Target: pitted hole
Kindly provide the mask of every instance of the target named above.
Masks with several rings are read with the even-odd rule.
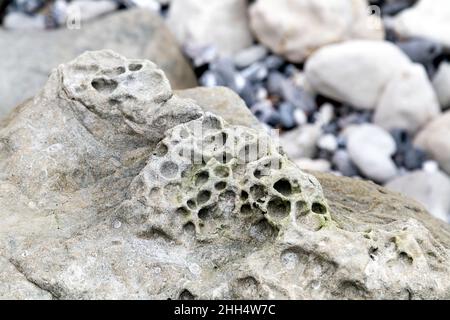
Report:
[[[160,168],[160,171],[163,176],[168,179],[172,179],[175,178],[178,174],[178,165],[175,163],[171,161],[167,161],[163,163]]]
[[[219,166],[214,169],[214,174],[219,177],[221,178],[225,178],[229,176],[230,174],[230,169],[227,167],[223,166]]]
[[[195,186],[200,186],[204,184],[208,181],[209,177],[209,173],[206,171],[201,171],[196,175],[195,182]]]
[[[197,197],[197,201],[198,205],[201,205],[209,201],[211,197],[211,192],[208,190],[201,190]]]
[[[253,277],[249,276],[249,277],[238,279],[235,284],[233,289],[234,293],[238,300],[239,299],[255,299],[255,297],[260,297],[261,295],[261,290],[260,285],[257,280]]]
[[[401,261],[403,261],[407,264],[412,265],[414,260],[408,253],[402,251],[402,252],[399,253],[399,257]]]
[[[231,215],[234,211],[236,207],[236,200],[237,196],[235,192],[231,190],[225,190],[219,195],[218,206],[220,209],[220,213],[227,217],[231,216]]]
[[[318,202],[316,202],[312,204],[312,211],[317,214],[326,214],[327,212],[327,208],[322,204]]]
[[[274,227],[264,218],[265,219],[262,219],[250,228],[250,236],[256,240],[262,242],[266,241],[270,239],[274,239],[278,234],[278,230]]]
[[[94,89],[101,93],[103,93],[107,94],[111,93],[117,88],[118,84],[116,81],[109,79],[101,78],[97,78],[93,80],[92,80],[91,84]]]
[[[248,199],[249,195],[245,190],[242,190],[241,193],[241,199],[242,201],[246,201]]]
[[[286,179],[280,179],[273,186],[276,191],[285,196],[290,196],[292,193],[292,187],[290,182]]]
[[[227,184],[226,182],[222,181],[218,182],[215,185],[215,189],[221,191],[219,190],[224,190],[226,188]]]
[[[106,75],[111,77],[120,75],[126,72],[126,69],[122,66],[120,66],[109,70],[105,70],[104,73]]]
[[[254,174],[255,178],[260,179],[262,178],[262,174],[261,170],[257,169],[254,171]]]
[[[159,228],[153,227],[152,227],[147,230],[141,232],[137,235],[139,238],[148,240],[153,239],[161,239],[165,241],[169,242],[173,240],[171,236],[166,233],[166,232]]]
[[[129,70],[135,72],[133,71],[138,71],[143,68],[142,64],[134,63],[130,63],[132,64],[129,64],[128,68]]]
[[[195,236],[195,225],[191,222],[186,223],[183,227],[183,231],[187,234],[191,236]]]
[[[369,249],[368,253],[371,259],[375,261],[377,260],[377,257],[379,249],[376,247],[371,246]]]
[[[241,214],[246,215],[250,215],[252,213],[252,209],[250,205],[249,204],[246,204],[242,205],[240,210]]]
[[[181,148],[178,153],[180,157],[187,159],[192,163],[194,163],[194,162],[195,156],[194,158],[195,153],[193,149],[185,148]]]
[[[203,208],[198,212],[198,217],[202,220],[208,220],[210,217],[210,212],[209,208],[205,208],[207,207]]]
[[[188,290],[186,289],[184,290],[180,293],[178,301],[179,300],[195,300],[195,296]]]
[[[249,163],[257,160],[258,158],[258,150],[256,145],[246,145],[239,151],[238,156],[241,161],[245,163]]]
[[[282,219],[283,218],[287,217],[289,214],[291,209],[291,205],[289,201],[286,201],[278,197],[273,197],[269,202],[267,207],[268,213],[271,217],[278,218]]]
[[[219,119],[215,117],[211,116],[205,116],[202,122],[203,128],[204,130],[213,129],[222,129],[222,125]]]
[[[257,184],[250,187],[250,193],[253,199],[256,201],[265,197],[267,193],[267,188],[263,185]]]
[[[232,158],[231,154],[227,153],[228,152],[224,152],[214,157],[219,163],[226,164],[230,162]]]
[[[181,207],[176,210],[176,214],[183,216],[188,216],[190,212],[189,211],[188,209],[184,207]]]
[[[162,157],[166,155],[168,152],[168,148],[166,144],[162,143],[160,143],[156,148],[153,154],[158,157]]]
[[[304,201],[298,201],[296,204],[296,208],[295,213],[296,211],[296,216],[297,218],[305,216],[309,213],[309,209],[307,203]]]
[[[193,209],[195,209],[197,206],[195,200],[191,199],[190,198],[187,202],[187,204],[188,208]]]
[[[184,128],[182,128],[180,132],[180,137],[183,139],[185,139],[189,137],[190,135],[188,131]]]
[[[288,250],[283,251],[280,257],[282,265],[287,269],[289,270],[293,270],[298,266],[300,262],[300,258],[298,253],[295,251],[291,249],[286,249]]]

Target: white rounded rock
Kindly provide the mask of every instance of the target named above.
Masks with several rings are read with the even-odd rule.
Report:
[[[356,108],[365,109],[374,109],[378,102],[388,82],[397,74],[411,67],[412,63],[406,55],[397,47],[390,43],[382,41],[361,41],[357,40],[328,46],[319,50],[307,60],[305,67],[307,82],[316,92],[339,101],[349,103]]]
[[[397,175],[397,168],[391,157],[396,151],[396,143],[389,133],[377,126],[369,124],[362,125],[353,127],[348,133],[348,139],[347,148],[351,159],[363,174],[367,177],[377,182],[385,183],[393,178]]]
[[[444,109],[450,108],[450,63],[446,62],[442,62],[440,65],[438,70],[433,79],[433,85],[440,103],[441,107]]]
[[[381,40],[384,36],[384,31],[380,23],[373,23],[378,19],[368,14],[368,4],[366,0],[343,1],[339,0],[259,0],[250,7],[250,20],[251,26],[257,38],[274,52],[283,56],[293,62],[302,62],[314,51],[326,45],[351,39],[372,39]]]
[[[431,39],[440,43],[449,48],[450,48],[450,2],[447,0],[419,0],[415,6],[402,12],[395,18],[394,25],[395,30],[402,38],[415,37],[422,37]]]
[[[450,110],[426,126],[418,135],[414,143],[429,153],[434,160],[436,160],[444,171],[450,174]]]
[[[430,173],[425,171],[417,171],[395,179],[390,182],[386,185],[387,188],[401,193],[414,199],[424,205],[427,210],[434,216],[445,221],[449,221],[450,215],[450,178],[444,173],[440,171]]]
[[[199,46],[214,46],[221,55],[232,55],[252,45],[253,39],[248,23],[246,1],[240,0],[172,0],[167,22],[177,39],[183,44],[189,43]]]
[[[404,129],[413,134],[414,134],[428,123],[437,117],[440,113],[440,107],[435,93],[423,66],[419,65],[412,65],[411,67],[397,74],[387,85],[378,103],[374,117],[374,123],[387,130],[398,129]]]

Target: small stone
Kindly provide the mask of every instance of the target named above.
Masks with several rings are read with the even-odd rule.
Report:
[[[442,45],[431,40],[427,39],[419,38],[405,40],[395,44],[413,61],[425,65],[430,65],[436,57],[438,57],[443,51]]]
[[[301,126],[302,125],[306,124],[308,121],[308,119],[306,113],[302,110],[296,109],[294,112],[294,117],[296,124]]]
[[[373,20],[380,20],[367,15],[367,4],[366,0],[343,1],[339,0],[257,0],[250,7],[249,12],[251,28],[260,42],[267,46],[274,52],[293,62],[302,62],[316,50],[329,44],[352,39],[383,39],[384,35],[383,28],[378,27],[374,28]]]
[[[278,109],[280,117],[280,122],[283,128],[287,129],[291,129],[295,127],[296,123],[295,121],[294,114],[295,106],[288,102],[285,102],[281,103]]]
[[[423,204],[432,215],[447,222],[450,222],[450,178],[444,173],[439,171],[435,172],[416,171],[395,179],[390,182],[386,185],[387,188],[404,194]]]
[[[269,55],[264,61],[264,62],[266,66],[269,70],[277,70],[281,68],[285,62],[284,59],[278,56],[274,55]]]
[[[450,108],[450,64],[449,62],[442,62],[439,66],[438,70],[433,79],[433,86],[436,92],[439,101],[441,106],[443,110]]]
[[[283,148],[288,155],[291,159],[308,158],[312,158],[315,156],[317,149],[317,142],[321,135],[322,135],[322,131],[319,126],[313,125],[308,124],[288,132],[280,136],[280,142]]]
[[[331,134],[328,134],[324,135],[318,140],[317,145],[319,148],[332,153],[336,151],[338,148],[338,144],[337,140],[335,136]]]
[[[5,29],[18,30],[42,30],[46,28],[45,17],[42,15],[38,15],[32,16],[24,14],[20,12],[10,12],[4,17],[3,22],[3,26]]]
[[[415,65],[399,73],[390,80],[378,102],[374,116],[374,123],[387,130],[398,128],[402,128],[413,134],[420,130],[421,128],[434,119],[440,114],[440,108],[437,97],[422,65]]]
[[[261,45],[256,45],[251,47],[250,47],[243,50],[237,53],[234,57],[234,62],[237,68],[244,68],[249,66],[254,63],[261,60],[266,56],[268,52],[267,48]],[[267,67],[267,64],[264,65]]]
[[[450,174],[450,111],[447,111],[446,113],[437,118],[426,126],[415,138],[414,144],[426,152],[432,159],[437,161],[439,165],[446,173]]]
[[[184,46],[184,51],[192,60],[195,67],[200,67],[210,63],[214,61],[218,56],[218,52],[214,46],[197,46],[191,43],[189,43]]]
[[[313,171],[323,172],[327,172],[331,171],[331,163],[326,160],[322,159],[314,160],[306,158],[301,158],[303,159],[298,159],[294,160],[294,161],[300,169],[304,170]]]
[[[320,107],[319,111],[316,115],[316,122],[318,125],[325,126],[329,124],[330,124],[334,117],[334,107],[333,105],[329,103],[325,103]]]
[[[339,150],[333,155],[332,162],[334,166],[335,166],[337,170],[345,176],[350,177],[358,176],[359,174],[358,169],[352,161],[350,157],[350,156],[346,150]]]
[[[214,46],[222,57],[229,57],[252,45],[253,39],[248,23],[246,1],[238,0],[172,0],[167,20],[168,25],[180,43],[191,43],[201,46]]]
[[[394,140],[388,132],[377,126],[369,124],[356,126],[351,128],[348,133],[348,142],[347,146],[349,154],[352,160],[362,173],[367,177],[377,182],[384,183],[394,178],[397,174],[397,168],[391,157],[396,151],[396,145]]]
[[[241,75],[246,79],[250,81],[257,82],[263,81],[263,80],[267,78],[268,74],[268,70],[264,64],[260,62],[256,62],[240,72]]]

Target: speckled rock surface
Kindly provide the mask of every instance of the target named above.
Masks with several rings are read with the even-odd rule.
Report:
[[[262,131],[225,122],[221,117],[205,111],[193,101],[175,96],[162,71],[149,61],[126,59],[110,51],[87,53],[55,70],[43,90],[34,98],[21,106],[1,124],[0,135],[0,265],[0,298],[102,299],[133,298],[156,299],[234,298],[327,299],[370,299],[449,298],[449,228],[428,215],[419,205],[368,183],[318,174],[324,189],[316,178],[299,170],[286,156],[276,143]],[[13,292],[2,288],[16,288]]]
[[[87,50],[110,49],[131,58],[141,58],[153,60],[162,68],[171,82],[173,88],[182,89],[196,86],[195,76],[191,68],[181,52],[179,46],[161,18],[156,14],[144,9],[136,9],[121,12],[113,15],[107,16],[91,23],[82,23],[79,30],[60,29],[48,32],[34,31],[22,31],[0,30],[0,67],[2,74],[0,81],[0,117],[4,116],[14,107],[25,100],[34,96],[44,85],[53,68],[56,68],[59,64],[73,59]]]

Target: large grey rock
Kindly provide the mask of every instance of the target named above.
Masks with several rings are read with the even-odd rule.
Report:
[[[249,11],[251,26],[257,38],[275,52],[285,57],[292,62],[303,62],[308,56],[321,47],[334,43],[354,39],[361,39],[382,40],[384,36],[384,30],[379,17],[369,17],[368,10],[368,4],[366,0],[343,1],[339,0],[258,0],[251,7]]]
[[[0,132],[0,264],[0,288],[17,288],[13,291],[2,292],[2,298],[40,297],[94,299],[131,298],[238,298],[318,298],[381,298],[392,299],[449,298],[449,228],[428,215],[419,205],[367,183],[319,175],[330,202],[329,206],[316,178],[299,170],[266,134],[251,128],[226,123],[221,117],[205,112],[191,100],[174,96],[165,75],[152,63],[144,60],[128,60],[110,51],[87,53],[55,70],[43,90],[33,99],[19,107],[2,125]],[[191,163],[191,158],[204,160]]]
[[[150,59],[156,62],[165,72],[174,88],[182,89],[196,86],[196,81],[194,73],[186,60],[183,56],[175,40],[160,18],[147,10],[136,10],[125,11],[105,17],[89,24],[82,23],[80,30],[61,29],[54,31],[41,32],[0,30],[0,67],[2,74],[0,81],[0,117],[4,116],[11,109],[26,99],[34,96],[45,83],[52,69],[62,62],[68,61],[87,50],[110,49],[114,50],[129,57]]]

